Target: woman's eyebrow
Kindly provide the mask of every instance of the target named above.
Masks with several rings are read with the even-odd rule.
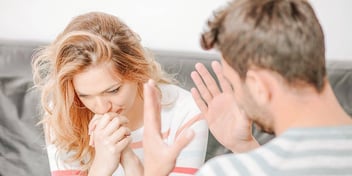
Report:
[[[110,86],[102,91],[94,95],[99,95],[104,93],[110,90],[110,89],[114,89],[113,88],[121,86],[122,83],[118,83],[114,84]],[[90,95],[83,93],[82,93],[77,90],[75,90],[78,95],[81,96],[90,96]]]

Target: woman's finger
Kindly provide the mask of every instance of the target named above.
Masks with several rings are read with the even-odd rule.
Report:
[[[127,136],[125,137],[117,143],[117,146],[118,150],[122,152],[122,150],[123,150],[127,147],[128,147],[132,140],[132,137],[131,136]]]
[[[97,122],[102,118],[102,115],[95,114],[91,120],[90,121],[88,125],[88,133],[91,134],[92,130],[93,132],[96,127]]]
[[[124,126],[121,126],[120,128],[113,133],[111,135],[109,138],[110,141],[115,144],[119,143],[120,141],[127,137],[131,135],[131,133],[130,129]]]
[[[104,133],[109,136],[121,127],[127,124],[128,120],[124,117],[123,116],[119,117],[116,117],[112,118],[112,119],[107,125],[104,129]]]
[[[185,129],[177,138],[174,144],[175,145],[172,145],[170,150],[171,150],[170,154],[173,156],[169,158],[177,158],[182,150],[183,149],[191,142],[195,135],[195,133],[192,129],[188,128],[189,129]]]

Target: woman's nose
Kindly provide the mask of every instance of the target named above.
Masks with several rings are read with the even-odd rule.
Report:
[[[104,114],[108,112],[110,112],[110,111],[112,107],[111,101],[108,100],[103,97],[96,97],[96,101],[94,109],[95,109],[95,113],[100,114]]]

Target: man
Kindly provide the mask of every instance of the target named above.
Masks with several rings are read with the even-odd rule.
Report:
[[[196,71],[191,75],[198,89],[192,89],[192,94],[208,123],[211,131],[219,141],[235,153],[217,157],[209,161],[195,175],[345,175],[352,174],[352,120],[340,106],[326,77],[324,36],[320,25],[312,8],[306,0],[238,0],[231,3],[216,14],[214,18],[208,22],[209,29],[203,33],[201,42],[204,49],[216,48],[222,53],[221,65],[215,61],[212,65],[220,84],[221,90],[202,64],[196,64]],[[163,143],[159,128],[160,118],[158,106],[157,92],[151,81],[145,85],[145,140],[144,145],[146,154],[145,167],[145,175],[167,175],[173,167],[175,159],[184,146],[192,139],[194,132],[185,130],[173,146],[168,146]],[[266,131],[274,133],[277,137],[260,148],[251,133],[252,122]]]

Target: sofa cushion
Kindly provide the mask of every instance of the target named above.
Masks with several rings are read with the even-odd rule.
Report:
[[[33,50],[39,45],[35,44],[10,42],[1,41],[0,44],[0,126],[0,175],[15,175],[19,176],[36,175],[50,175],[48,162],[46,153],[44,149],[44,141],[41,126],[37,125],[39,118],[38,114],[39,102],[38,92],[33,91],[32,87],[33,85],[32,80],[30,63]]]
[[[345,61],[331,61],[327,62],[327,70],[330,83],[337,98],[340,104],[348,114],[352,117],[352,63],[351,61],[347,61],[343,60]]]

